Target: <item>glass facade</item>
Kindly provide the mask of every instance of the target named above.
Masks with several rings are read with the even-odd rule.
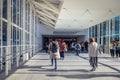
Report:
[[[39,47],[38,48],[39,44],[35,41],[38,40],[37,37],[36,27],[35,20],[37,20],[35,16],[36,16],[33,8],[31,8],[30,3],[26,0],[1,0],[0,2],[2,2],[0,6],[0,72],[3,71],[8,72],[8,70],[7,68],[11,69],[12,66],[16,66],[17,67],[22,63],[29,59],[38,51]],[[7,64],[8,62],[9,66]]]
[[[119,43],[120,37],[120,16],[116,16],[118,17],[115,17],[109,20],[103,22],[97,25],[93,26],[89,28],[89,38],[94,37],[95,39],[99,39],[95,41],[99,41],[97,42],[101,45],[103,45],[104,49],[104,53],[109,53],[109,48],[110,42],[114,40],[114,41],[118,41]],[[97,35],[98,34],[100,35]]]

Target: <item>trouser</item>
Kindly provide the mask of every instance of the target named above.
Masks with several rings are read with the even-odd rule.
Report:
[[[51,59],[51,64],[55,66],[55,69],[57,69],[57,60],[58,59],[55,58]]]
[[[90,60],[89,60],[91,67],[96,68],[98,65],[98,57],[90,57]]]
[[[120,57],[120,50],[116,50],[116,57]]]
[[[80,50],[76,50],[76,54],[79,55],[80,54]]]
[[[64,58],[64,51],[63,51],[61,52],[60,53],[60,58]]]
[[[110,49],[111,56],[114,57],[114,49]]]

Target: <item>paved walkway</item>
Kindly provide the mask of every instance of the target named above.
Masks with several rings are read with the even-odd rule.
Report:
[[[106,55],[103,54],[99,56],[99,64],[97,70],[93,72],[90,71],[91,67],[90,68],[89,63],[88,58],[89,60],[88,54],[84,53],[81,53],[80,56],[77,56],[73,54],[67,53],[65,55],[65,59],[63,60],[58,60],[58,70],[53,70],[53,66],[50,66],[50,62],[49,55],[44,53],[40,53],[36,55],[30,60],[26,63],[20,68],[16,70],[13,74],[6,78],[5,80],[120,80],[120,59],[112,58],[110,56]]]

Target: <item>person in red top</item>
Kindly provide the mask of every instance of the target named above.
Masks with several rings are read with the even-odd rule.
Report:
[[[64,59],[64,54],[67,49],[66,46],[66,44],[63,39],[62,39],[59,44],[60,50],[60,57],[63,61]]]

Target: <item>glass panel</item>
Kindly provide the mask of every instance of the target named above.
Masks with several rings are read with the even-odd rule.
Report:
[[[16,0],[13,0],[13,22],[16,23]]]
[[[103,37],[103,43],[105,46],[106,42],[106,37]]]
[[[3,18],[7,19],[7,0],[3,0]]]
[[[100,22],[100,36],[102,36],[102,24]]]
[[[92,37],[94,37],[94,26],[92,26]]]
[[[3,21],[2,32],[3,33],[2,36],[3,46],[7,45],[7,23]]]
[[[13,45],[16,45],[16,27],[13,26],[13,39],[12,37],[13,41]]]
[[[22,14],[23,10],[22,4],[23,0],[20,0],[20,27],[24,27],[22,25],[22,16],[23,18]]]
[[[16,35],[17,39],[17,45],[19,45],[19,29],[17,29],[16,33],[17,31],[17,37]]]
[[[91,38],[91,28],[89,28],[89,38]]]
[[[98,30],[97,29],[97,24],[95,27],[95,37],[97,37]]]
[[[106,22],[103,22],[103,36],[106,36]]]
[[[13,53],[12,58],[12,64],[15,64],[16,62],[16,28],[17,27],[13,26],[13,31],[12,35],[13,33],[12,38],[14,47],[13,45],[12,49]]]
[[[119,41],[119,35],[115,35],[114,38],[115,41]]]
[[[17,15],[16,13],[17,16],[17,20],[16,18],[18,27],[19,25],[19,17],[20,13],[19,4],[19,0],[17,0],[17,6],[16,4],[17,10],[16,8],[17,13],[16,11]]]
[[[119,34],[119,17],[115,17],[115,34]]]
[[[110,35],[112,35],[112,18],[110,21]]]

